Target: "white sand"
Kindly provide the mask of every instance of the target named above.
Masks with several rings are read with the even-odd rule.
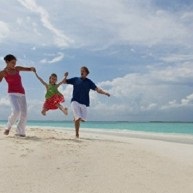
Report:
[[[74,139],[74,130],[65,131],[38,129],[29,129],[27,133],[29,137],[23,138],[14,137],[14,129],[9,136],[4,136],[2,128],[0,130],[0,150],[1,154],[0,163],[0,193],[193,193],[193,145],[173,142],[169,142],[158,140],[145,139],[108,135],[103,135],[95,133],[80,132],[81,136],[79,140]]]

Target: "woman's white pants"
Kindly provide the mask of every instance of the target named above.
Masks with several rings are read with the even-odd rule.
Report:
[[[16,121],[18,121],[17,126],[16,133],[20,135],[25,135],[25,131],[27,119],[27,106],[26,99],[25,95],[21,94],[9,94],[9,97],[12,111],[9,117],[8,116],[7,129],[9,129],[10,130],[13,125]]]

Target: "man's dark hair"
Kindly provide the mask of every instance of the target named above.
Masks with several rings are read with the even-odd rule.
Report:
[[[81,67],[81,69],[84,69],[86,71],[87,75],[90,73],[87,67],[85,66]]]

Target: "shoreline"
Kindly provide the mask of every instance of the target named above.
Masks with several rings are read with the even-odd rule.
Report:
[[[191,134],[168,133],[150,132],[126,130],[123,131],[119,130],[110,130],[102,129],[84,128],[80,128],[80,137],[81,139],[81,134],[91,134],[92,137],[92,134],[103,136],[109,136],[129,138],[135,138],[152,140],[156,140],[168,142],[179,143],[188,144],[192,145],[193,143],[193,135]],[[41,126],[43,127],[37,126],[27,126],[26,129],[26,133],[28,133],[28,131],[35,129],[52,130],[63,132],[68,132],[72,134],[73,137],[74,131],[75,133],[74,128],[65,128],[59,127]],[[15,127],[13,127],[11,131],[13,133],[15,133]],[[3,130],[3,128],[1,124],[0,126],[0,130]]]

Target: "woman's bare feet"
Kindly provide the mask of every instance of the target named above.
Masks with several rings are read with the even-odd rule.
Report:
[[[26,137],[26,135],[24,134],[15,134],[16,137]]]
[[[11,131],[7,129],[4,131],[4,135],[9,135],[9,131]]]

